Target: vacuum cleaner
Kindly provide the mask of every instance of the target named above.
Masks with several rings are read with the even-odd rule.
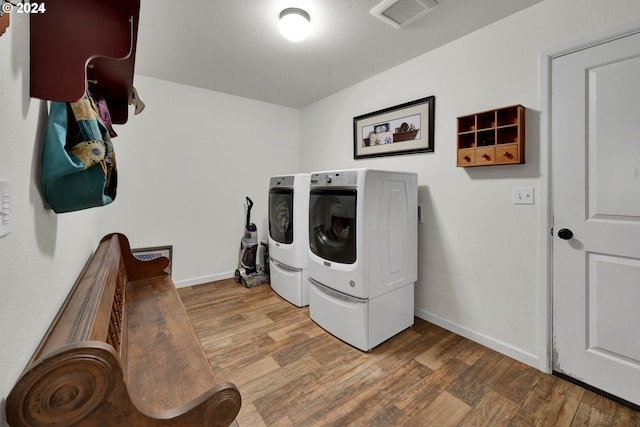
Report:
[[[253,201],[248,197],[246,197],[246,218],[244,234],[241,240],[240,247],[239,262],[234,274],[235,281],[248,288],[268,282],[269,278],[267,274],[258,270],[257,261],[258,242],[257,239],[257,228],[255,224],[251,222],[251,210],[253,206]]]

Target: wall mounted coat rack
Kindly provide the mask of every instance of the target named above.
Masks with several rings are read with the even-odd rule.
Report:
[[[31,15],[30,31],[31,39],[31,97],[66,102],[72,102],[82,98],[89,88],[91,92],[101,94],[106,100],[113,123],[124,124],[128,117],[128,106],[132,93],[139,14],[140,0],[66,0],[46,2],[46,11]]]

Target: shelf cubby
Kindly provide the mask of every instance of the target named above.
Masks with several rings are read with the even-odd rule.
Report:
[[[463,116],[457,118],[458,129],[457,138],[457,167],[463,167],[514,164],[525,164],[525,109],[521,104],[500,108]]]

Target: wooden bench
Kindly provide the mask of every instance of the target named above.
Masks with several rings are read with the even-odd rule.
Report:
[[[133,257],[126,235],[112,234],[103,238],[97,249],[86,265],[66,300],[25,370],[7,397],[6,414],[10,426],[125,426],[136,427],[159,426],[227,426],[234,423],[241,404],[240,393],[234,384],[218,382],[169,275],[163,271],[169,265],[166,257],[144,262]]]

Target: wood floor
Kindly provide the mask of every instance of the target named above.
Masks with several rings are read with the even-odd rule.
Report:
[[[219,381],[233,381],[240,390],[243,402],[237,421],[241,427],[276,426],[492,426],[528,427],[533,426],[640,426],[640,413],[556,377],[546,374],[485,347],[417,318],[413,326],[367,353],[355,349],[333,337],[310,320],[308,308],[298,308],[283,300],[266,285],[247,289],[231,280],[178,289]]]

